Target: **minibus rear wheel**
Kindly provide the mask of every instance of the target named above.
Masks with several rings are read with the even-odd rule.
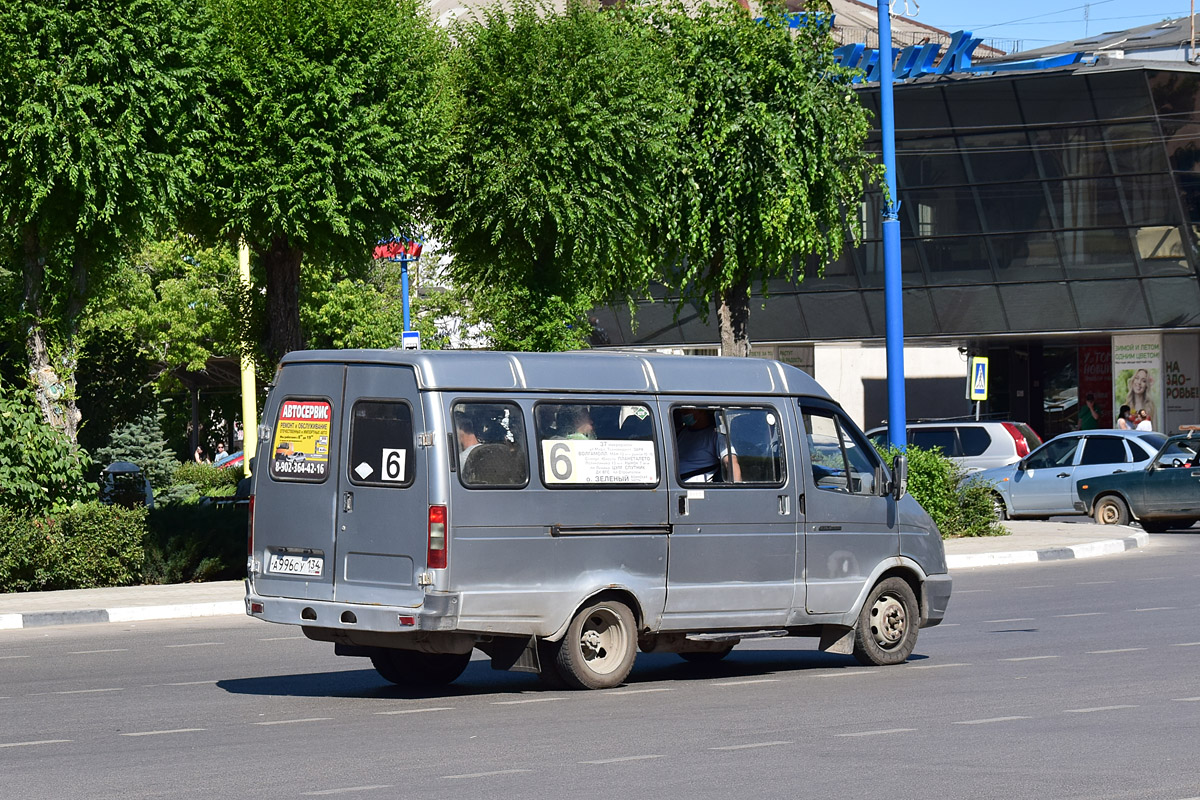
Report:
[[[383,649],[371,656],[372,664],[381,676],[390,682],[401,686],[414,687],[434,687],[448,685],[458,678],[466,669],[470,661],[471,653],[459,654],[453,653],[445,654],[425,653],[411,650],[393,649]]]
[[[631,670],[636,656],[637,638],[634,616],[628,607],[620,602],[606,599],[591,604],[580,610],[572,620],[562,641],[557,656],[558,673],[571,687],[585,689],[603,689],[621,685]]]
[[[909,584],[901,577],[889,577],[876,584],[869,594],[860,613],[854,640],[854,656],[861,664],[882,666],[903,663],[915,647],[920,621],[919,610],[915,595]]]

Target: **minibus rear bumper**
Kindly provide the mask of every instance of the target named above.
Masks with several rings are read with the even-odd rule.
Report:
[[[951,593],[952,585],[952,578],[948,573],[937,574],[927,575],[922,585],[922,595],[921,602],[922,616],[921,627],[931,627],[939,624],[944,618]]]
[[[422,605],[415,607],[358,604],[261,595],[248,583],[245,601],[246,613],[250,616],[270,622],[333,629],[400,633],[418,631],[451,631],[456,629],[458,622],[459,598],[457,593],[426,593]]]

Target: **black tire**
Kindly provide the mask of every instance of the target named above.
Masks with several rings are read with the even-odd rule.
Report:
[[[399,686],[424,688],[448,685],[458,678],[466,669],[470,661],[471,653],[461,654],[434,654],[408,650],[384,649],[371,656],[372,665],[384,679]]]
[[[571,688],[561,675],[557,662],[562,643],[539,640],[537,644],[537,649],[540,668],[539,679],[546,688],[550,689],[559,690]]]
[[[1159,521],[1143,520],[1141,523],[1143,529],[1149,533],[1163,533],[1170,529],[1174,525],[1169,521]]]
[[[999,494],[993,493],[992,496],[993,505],[996,515],[997,521],[1004,521],[1009,519],[1008,511],[1003,499]]]
[[[1097,524],[1108,525],[1127,525],[1131,519],[1127,504],[1119,497],[1112,494],[1101,498],[1097,501],[1093,511],[1093,517]]]
[[[717,651],[689,652],[682,652],[678,654],[682,659],[690,663],[705,664],[711,664],[716,663],[722,660],[732,652],[733,645],[725,649]]]
[[[861,664],[879,666],[899,664],[906,660],[915,647],[920,623],[919,607],[914,592],[906,581],[898,577],[890,577],[876,584],[868,595],[861,611],[855,631],[853,655]]]
[[[559,675],[570,687],[582,689],[604,689],[621,685],[631,670],[637,653],[637,633],[633,614],[627,606],[614,600],[601,600],[585,607],[573,618],[560,645],[556,661]]]

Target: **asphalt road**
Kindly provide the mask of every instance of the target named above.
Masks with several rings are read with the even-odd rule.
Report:
[[[429,695],[408,694],[378,678],[365,660],[334,658],[331,646],[306,641],[294,629],[238,618],[0,631],[0,798],[289,798],[315,795],[360,798],[775,798],[1200,798],[1200,536],[1199,532],[1155,535],[1150,547],[1111,557],[959,571],[947,623],[921,632],[916,652],[906,666],[866,669],[845,657],[820,654],[811,639],[745,643],[717,667],[697,667],[672,656],[641,656],[626,687],[602,692],[544,691],[534,675],[495,672],[479,660],[450,689]]]

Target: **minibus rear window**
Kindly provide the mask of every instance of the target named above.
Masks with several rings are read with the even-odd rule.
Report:
[[[534,410],[537,432],[542,482],[549,488],[620,486],[655,486],[660,482],[652,416],[649,407],[639,404],[595,403],[539,403]]]
[[[411,485],[414,479],[415,467],[412,410],[405,401],[358,401],[353,405],[350,435],[349,457],[347,465],[349,479],[353,484],[391,487],[405,487]]]

